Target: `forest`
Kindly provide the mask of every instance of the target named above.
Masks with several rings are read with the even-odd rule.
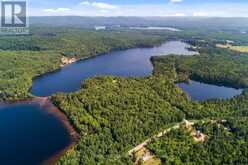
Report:
[[[83,29],[74,27],[70,28],[64,27],[35,27],[30,28],[30,35],[18,36],[0,36],[0,50],[17,50],[15,51],[23,50],[35,51],[50,50],[57,51],[62,54],[75,56],[82,57],[94,55],[108,52],[112,50],[118,50],[130,48],[135,47],[149,47],[153,46],[162,42],[166,38],[163,36],[155,35],[148,33],[125,31],[99,31]]]
[[[117,164],[131,164],[131,160],[127,156],[127,150],[144,139],[149,137],[154,134],[159,130],[171,123],[179,122],[185,117],[183,113],[169,102],[175,102],[179,98],[184,96],[182,91],[176,88],[174,83],[171,82],[158,77],[153,77],[146,79],[130,79],[110,77],[103,77],[89,80],[84,84],[79,92],[67,95],[62,94],[58,94],[52,97],[52,99],[57,106],[63,110],[75,126],[80,134],[81,137],[79,143],[66,157],[61,160],[60,164],[108,164],[112,163]],[[161,85],[167,93],[163,96],[168,98],[168,100],[164,100],[156,90],[156,88]]]
[[[184,93],[175,85],[173,80],[166,79],[162,76],[153,76],[143,79],[130,79],[111,77],[105,77],[93,79],[86,81],[79,92],[67,95],[63,94],[58,94],[52,97],[53,103],[63,110],[80,134],[81,138],[78,144],[75,148],[69,151],[66,156],[62,158],[59,164],[126,164],[132,164],[131,159],[127,156],[127,151],[144,140],[156,134],[163,129],[174,123],[178,123],[184,119],[190,119],[199,120],[209,118],[215,118],[240,117],[247,116],[248,97],[247,92],[240,96],[231,100],[222,101],[218,100],[214,101],[200,103],[190,101]]]
[[[23,99],[31,96],[29,90],[32,86],[32,78],[59,68],[61,55],[59,53],[51,51],[41,51],[37,52],[31,51],[0,51],[0,100],[14,100]]]
[[[207,139],[205,142],[201,143],[194,141],[188,130],[181,128],[178,130],[174,130],[170,132],[158,140],[149,145],[148,148],[158,157],[159,157],[162,163],[160,164],[183,164],[187,165],[191,164],[195,165],[204,164],[204,165],[209,164],[248,164],[248,150],[247,152],[248,144],[248,130],[246,125],[248,121],[247,118],[228,118],[227,122],[223,123],[219,122],[213,123],[209,122],[196,124],[193,129],[201,130],[203,134],[207,135]]]
[[[247,136],[245,123],[247,115],[248,103],[248,91],[244,90],[243,94],[228,100],[213,100],[201,102],[191,101],[181,89],[176,86],[176,82],[188,80],[190,78],[212,83],[217,84],[224,84],[230,86],[234,86],[238,88],[247,87],[247,64],[248,60],[245,54],[238,55],[224,49],[203,47],[199,50],[201,55],[191,56],[169,56],[155,57],[151,59],[154,66],[154,74],[145,78],[128,78],[106,77],[93,78],[84,83],[81,90],[75,93],[69,94],[58,94],[51,97],[53,101],[68,117],[80,134],[81,136],[79,143],[62,158],[58,164],[133,164],[132,160],[127,153],[130,149],[174,123],[178,123],[184,119],[191,120],[220,119],[228,119],[230,126],[226,126],[234,129],[229,133],[213,124],[196,126],[201,130],[206,130],[209,138],[204,144],[196,144],[190,139],[188,134],[183,130],[172,132],[158,141],[151,144],[148,148],[165,164],[189,164],[193,162],[196,164],[208,164],[213,161],[216,164],[230,164],[238,162],[240,164],[247,164]],[[227,137],[217,138],[216,132],[209,132],[216,129],[222,135]],[[224,153],[221,148],[216,148],[212,145],[228,148]],[[231,73],[234,75],[227,79],[223,75]],[[194,157],[195,152],[196,153],[203,158]],[[235,154],[228,157],[224,155],[230,153]],[[167,149],[167,143],[166,139],[168,139],[168,145],[172,147]],[[239,157],[241,152],[244,152],[244,156]],[[240,122],[234,120],[242,118]],[[213,149],[212,153],[206,152]],[[182,149],[182,153],[177,153]],[[189,151],[191,147],[193,151]],[[175,155],[179,154],[179,158]],[[203,160],[205,156],[207,159]]]

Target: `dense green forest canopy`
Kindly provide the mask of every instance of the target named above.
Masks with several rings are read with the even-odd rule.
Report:
[[[131,158],[128,159],[127,152],[133,147],[148,138],[158,133],[170,125],[184,119],[197,120],[203,120],[211,118],[223,119],[233,117],[237,119],[248,115],[247,111],[248,107],[248,93],[246,89],[242,95],[233,98],[229,100],[214,100],[202,102],[195,102],[190,100],[182,90],[175,85],[176,81],[186,80],[192,77],[191,72],[196,73],[199,71],[209,73],[202,76],[202,80],[207,81],[211,76],[216,77],[226,73],[234,73],[233,77],[237,74],[239,79],[245,80],[247,76],[247,59],[245,54],[238,55],[233,52],[212,47],[201,47],[200,51],[200,55],[187,57],[181,56],[174,56],[156,57],[152,59],[155,68],[154,75],[146,78],[121,78],[111,77],[95,78],[87,81],[79,92],[68,94],[58,94],[52,97],[55,104],[62,109],[81,134],[81,138],[78,145],[62,158],[59,164],[111,164],[132,164]],[[219,163],[223,162],[229,164],[236,162],[240,152],[247,152],[246,149],[247,142],[242,141],[246,144],[239,148],[235,147],[240,141],[236,137],[236,132],[230,132],[234,135],[226,135],[231,140],[226,142],[222,138],[215,141],[216,135],[207,132],[210,139],[206,143],[199,145],[195,144],[183,130],[167,135],[173,140],[173,136],[180,139],[169,145],[175,145],[179,148],[171,153],[171,149],[166,147],[163,140],[151,145],[150,148],[162,161],[168,164],[176,163],[180,164],[196,162],[205,163],[204,160],[193,158],[195,152],[202,156],[207,155],[206,161]],[[246,87],[246,84],[238,83],[237,79],[231,79],[230,83],[226,77],[221,77],[220,81],[217,79],[210,79],[212,83],[228,83],[229,86]],[[208,155],[208,149],[212,149],[210,144],[214,144],[221,147],[224,142],[224,147],[230,147],[227,151],[219,154],[219,157],[213,157],[220,152],[217,148],[212,153]],[[185,155],[190,147],[196,146],[186,158]],[[238,153],[231,157],[225,158],[224,154],[234,153]],[[240,164],[245,164],[247,161],[243,155]],[[244,121],[241,121],[240,127],[245,128]],[[183,152],[176,157],[177,151],[179,152],[181,148]],[[202,129],[215,126],[202,126]],[[182,141],[182,146],[177,144],[181,139]],[[245,139],[246,135],[240,137]],[[170,158],[165,154],[170,154]],[[220,132],[223,131],[220,127]]]
[[[79,28],[72,28],[60,27],[56,28],[52,27],[32,27],[30,31],[30,35],[26,36],[0,36],[0,50],[28,50],[32,51],[49,50],[55,50],[63,54],[81,57],[89,56],[98,54],[108,52],[114,49],[118,50],[130,48],[135,47],[150,46],[161,43],[165,38],[155,35],[149,33],[147,34],[143,34],[140,32],[135,32],[101,31],[102,32],[91,30],[83,30]]]
[[[198,143],[194,141],[192,137],[188,131],[182,128],[178,130],[174,130],[164,136],[160,139],[152,143],[147,147],[159,157],[163,164],[185,164],[187,165],[192,164],[196,165],[203,164],[237,164],[244,165],[248,163],[248,139],[247,118],[230,118],[224,123],[219,122],[213,123],[214,122],[199,123],[194,126],[194,129],[199,130],[204,134],[207,135],[207,140],[202,143]]]
[[[61,55],[59,53],[51,51],[41,51],[37,52],[31,51],[0,51],[0,100],[13,100],[22,99],[30,96],[29,91],[32,85],[32,78],[53,70],[59,68]]]
[[[66,163],[70,164],[74,162],[78,162],[78,164],[94,164],[98,163],[103,164],[117,163],[124,164],[130,163],[130,159],[126,158],[128,149],[145,139],[148,138],[171,123],[182,121],[185,116],[181,111],[171,104],[171,102],[175,102],[177,99],[184,98],[184,94],[180,89],[176,88],[173,82],[161,78],[153,77],[146,79],[130,79],[110,77],[103,77],[86,81],[80,91],[69,95],[59,94],[52,98],[55,104],[62,109],[76,127],[81,136],[79,143],[71,153],[61,161],[62,164]],[[158,85],[166,92],[162,98],[158,91]],[[164,96],[169,99],[165,101]]]
[[[231,100],[221,101],[212,101],[201,103],[190,101],[183,92],[175,85],[174,80],[168,79],[163,76],[151,76],[153,77],[136,79],[128,78],[122,78],[110,77],[96,78],[86,81],[80,91],[72,94],[57,94],[51,98],[57,106],[63,110],[80,134],[81,138],[77,146],[61,159],[60,164],[108,164],[112,163],[117,164],[131,164],[130,159],[127,154],[128,150],[137,145],[146,139],[156,134],[170,125],[182,121],[184,118],[201,120],[207,118],[211,118],[240,117],[248,115],[247,111],[248,105],[247,103],[248,97],[247,91],[242,95]]]

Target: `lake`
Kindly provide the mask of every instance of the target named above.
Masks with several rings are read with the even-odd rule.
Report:
[[[181,30],[176,28],[170,27],[131,27],[128,29],[137,30],[164,30],[176,32],[180,32]]]
[[[82,60],[67,66],[63,67],[62,69],[55,72],[46,74],[40,77],[34,79],[32,89],[32,94],[36,96],[49,96],[58,92],[62,92],[66,93],[70,92],[74,92],[80,89],[81,84],[83,80],[96,76],[111,75],[115,76],[130,77],[142,77],[150,75],[153,71],[153,67],[150,59],[152,56],[163,55],[175,54],[180,55],[192,55],[197,53],[188,50],[189,45],[185,43],[178,41],[170,41],[172,42],[167,42],[157,47],[149,48],[140,48],[130,49],[122,51],[116,51],[92,58],[86,60]]]
[[[178,86],[182,89],[189,95],[192,100],[198,101],[202,101],[212,99],[229,99],[235,96],[242,94],[243,90],[242,89],[238,89],[221,86],[214,85],[202,83],[196,81],[192,81],[189,83],[179,83]]]
[[[0,135],[1,139],[0,144],[0,156],[1,164],[6,165],[34,165],[39,164],[55,155],[60,151],[64,149],[70,145],[71,141],[71,137],[66,128],[60,119],[45,107],[37,103],[30,101],[32,103],[28,102],[0,105]]]

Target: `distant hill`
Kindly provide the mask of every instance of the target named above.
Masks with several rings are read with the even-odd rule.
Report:
[[[69,16],[52,16],[48,17],[30,17],[30,25],[36,25],[63,26],[74,26],[86,28],[90,28],[96,26],[120,26],[124,27],[131,26],[167,26],[181,28],[203,28],[205,27],[213,29],[235,29],[239,28],[241,29],[247,30],[248,26],[248,18],[221,18],[199,17],[91,17]]]

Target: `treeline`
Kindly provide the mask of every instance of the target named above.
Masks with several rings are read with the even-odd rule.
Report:
[[[99,54],[108,52],[114,50],[119,50],[136,47],[148,47],[153,46],[160,43],[165,40],[165,37],[161,37],[160,35],[146,34],[139,32],[120,32],[110,31],[100,32],[94,31],[84,30],[77,28],[70,28],[60,27],[56,28],[52,27],[45,27],[41,28],[35,27],[37,28],[31,28],[31,32],[30,35],[24,36],[0,36],[0,50],[11,50],[15,51],[24,50],[34,51],[49,50],[57,51],[64,55],[69,56],[74,56],[79,58],[93,56]]]

